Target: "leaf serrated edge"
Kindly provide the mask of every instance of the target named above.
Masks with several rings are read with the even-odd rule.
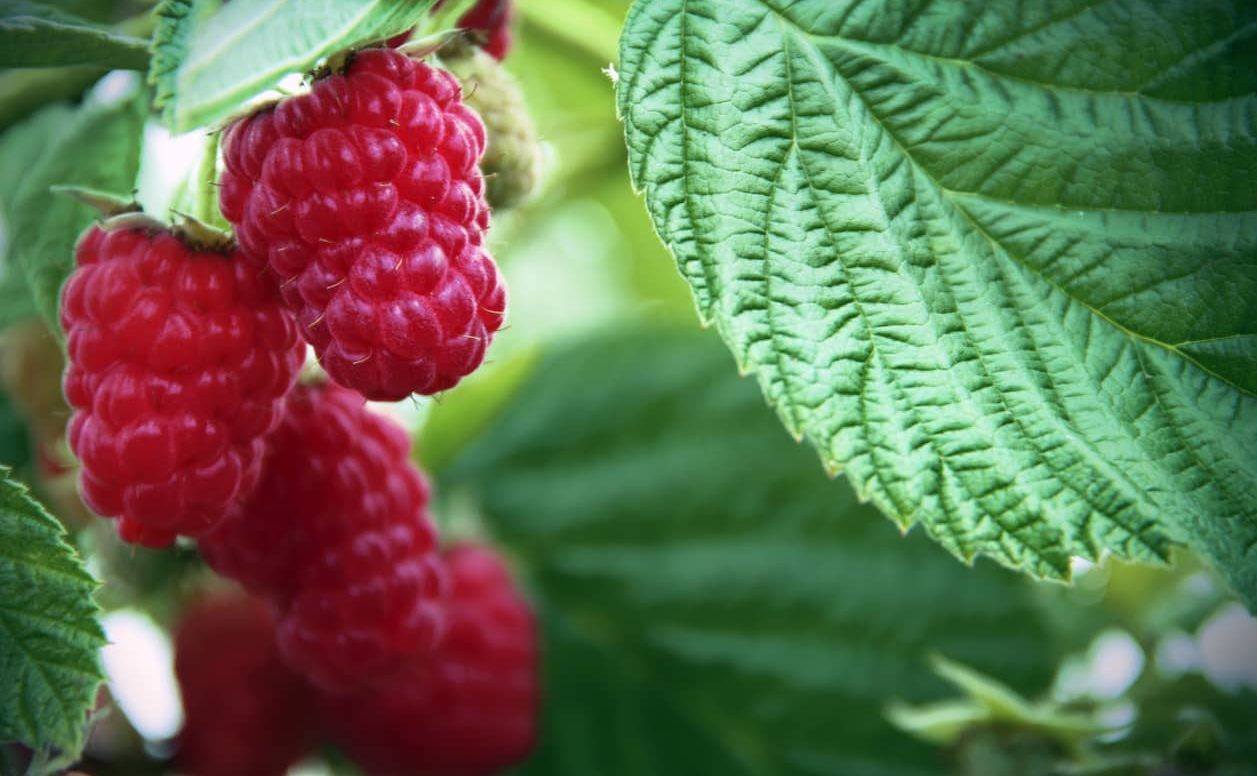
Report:
[[[75,629],[82,635],[96,643],[92,655],[90,672],[78,667],[63,667],[96,682],[88,702],[83,711],[83,725],[76,726],[71,738],[45,741],[22,741],[38,751],[53,746],[67,754],[80,752],[85,743],[91,702],[95,699],[96,689],[106,680],[99,651],[108,642],[100,622],[101,609],[94,596],[101,584],[83,565],[78,552],[68,540],[68,534],[63,524],[50,514],[42,504],[32,496],[27,485],[13,478],[11,468],[0,464],[0,498],[16,502],[14,511],[36,523],[38,532],[49,542],[51,549],[62,552],[67,561],[66,568],[57,571],[71,576],[84,593],[86,622],[90,632]],[[41,666],[49,663],[32,659],[32,665]],[[57,693],[52,693],[60,705],[63,699]],[[13,643],[21,647],[21,643],[14,638]]]

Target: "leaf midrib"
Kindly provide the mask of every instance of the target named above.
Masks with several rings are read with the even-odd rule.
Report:
[[[753,0],[768,11],[783,19],[801,35],[810,39],[833,40],[867,54],[879,49],[890,49],[907,55],[920,57],[936,62],[980,70],[994,78],[1005,79],[1044,89],[1095,96],[1120,97],[1158,102],[1179,107],[1190,107],[1207,104],[1219,104],[1245,99],[1241,97],[1226,97],[1212,100],[1192,101],[1160,97],[1140,91],[1112,89],[1099,89],[1037,80],[990,68],[976,59],[991,52],[982,52],[972,58],[951,57],[896,45],[891,43],[853,38],[835,34],[814,33],[804,29],[783,11],[774,7],[770,0]],[[1242,27],[1242,31],[1254,25],[1250,24]]]
[[[1031,526],[1006,523],[1000,515],[982,505],[982,511],[1007,535],[1018,537],[1020,547],[1032,554],[1040,564],[1053,569],[1063,578],[1068,578],[1068,567],[1056,562],[1036,544],[1020,536],[1022,530]],[[793,89],[794,82],[788,49],[789,41],[784,36],[788,29],[798,29],[781,16],[775,15],[783,32],[783,45],[786,51],[787,91],[791,114],[791,153],[797,153],[799,148],[797,133],[797,111],[794,104]],[[1156,556],[1164,557],[1164,549],[1144,536],[1137,526],[1128,525],[1117,513],[1104,515],[1113,525],[1120,526],[1133,541],[1137,542],[1147,551]],[[853,293],[853,303],[867,333],[872,358],[881,361],[881,357],[876,346],[876,334],[859,299]],[[1137,502],[1139,489],[1120,472],[1112,472],[1115,480],[1130,488],[1126,495]],[[901,514],[906,516],[911,513],[894,497],[893,490],[883,483],[881,490]],[[824,209],[817,203],[821,216],[820,220],[831,242],[836,230],[824,216]],[[1001,392],[999,399],[1007,414],[1021,427],[1022,422],[1018,414],[1008,407]],[[1077,485],[1066,478],[1061,478],[1062,484],[1076,493],[1086,502],[1086,495]],[[800,168],[810,190],[817,191],[806,166],[800,158]],[[789,377],[779,364],[778,369],[789,397]],[[1081,440],[1090,453],[1099,461],[1103,461],[1103,456],[1085,441]],[[947,457],[936,451],[939,467],[948,468]],[[861,382],[861,398],[866,392],[863,387],[867,379],[862,369]],[[794,402],[792,398],[788,402],[792,417],[795,411]],[[813,47],[812,51],[822,63],[826,61]],[[990,372],[983,358],[979,355],[984,371]],[[1009,474],[1009,488],[1017,478]],[[769,323],[770,335],[775,335],[775,327]],[[1033,437],[1023,427],[1023,431],[1029,439]],[[883,361],[883,369],[891,369]],[[818,444],[818,449],[825,450],[824,445]],[[782,169],[789,157],[782,161]],[[1088,547],[1093,554],[1096,547]],[[766,301],[771,308],[771,300]],[[1060,477],[1060,472],[1054,472]],[[878,479],[882,479],[879,472]]]
[[[199,104],[193,103],[189,106],[178,106],[186,121],[194,121],[226,104],[239,101],[236,96],[239,91],[256,90],[257,84],[270,82],[276,77],[290,72],[302,62],[306,61],[306,55],[289,57],[276,63],[268,70],[253,74],[245,83],[243,89],[240,85],[223,89],[220,85],[215,96],[209,97]],[[279,13],[285,5],[285,0],[276,0],[269,11],[253,20],[237,34],[223,39],[206,53],[194,59],[189,59],[176,70],[175,81],[186,84],[191,81],[197,74],[216,63],[222,51],[245,37],[268,19]],[[347,20],[318,52],[316,58],[323,55],[334,45],[339,43],[381,4],[381,0],[374,0],[362,6],[360,13]]]
[[[1170,352],[1194,365],[1203,372],[1224,383],[1237,392],[1257,399],[1255,394],[1209,368],[1195,358],[1171,344],[1133,330],[1117,322],[1085,300],[1070,292],[1046,276],[1022,257],[1009,250],[984,228],[956,198],[956,194],[988,200],[981,193],[953,191],[945,186],[909,152],[895,132],[884,122],[855,85],[847,81],[848,88],[859,97],[870,117],[874,119],[885,136],[892,141],[901,154],[942,196],[988,243],[996,254],[1004,255],[1065,296],[1074,301],[1130,339],[1149,343]],[[775,9],[768,0],[753,0],[792,30],[796,36],[806,43],[820,60],[828,62],[812,41],[818,37],[830,38],[850,45],[857,50],[866,43],[836,36],[817,36],[805,30],[792,19]],[[978,64],[962,60],[933,57],[955,63],[982,67]],[[1058,88],[1047,84],[1031,82],[1040,88]],[[797,134],[792,126],[792,142],[797,144]],[[1152,211],[1124,211],[1152,214]],[[911,51],[927,58],[931,55]],[[836,77],[843,77],[835,70]],[[993,73],[997,78],[1005,76]],[[892,48],[889,44],[879,44]]]

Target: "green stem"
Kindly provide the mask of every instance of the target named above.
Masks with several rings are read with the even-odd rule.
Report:
[[[449,0],[437,10],[430,13],[426,21],[421,26],[421,35],[446,31],[455,28],[457,20],[474,6],[474,0]]]
[[[206,225],[215,225],[221,223],[218,207],[217,184],[217,161],[221,131],[213,131],[208,134],[206,146],[197,175],[197,187],[194,217]]]

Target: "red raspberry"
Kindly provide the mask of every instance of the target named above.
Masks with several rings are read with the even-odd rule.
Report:
[[[514,42],[511,25],[513,14],[512,0],[480,0],[475,5],[461,16],[457,22],[457,26],[464,29],[479,31],[485,35],[483,42],[477,41],[481,48],[497,60],[502,62]],[[388,39],[385,45],[391,48],[400,47],[411,39],[413,31],[408,31]],[[445,0],[437,0],[432,9],[433,14],[444,5]]]
[[[282,280],[283,296],[331,377],[372,399],[398,400],[412,393],[432,394],[450,388],[481,364],[486,348],[503,321],[506,294],[495,264],[483,244],[490,216],[478,163],[485,149],[485,131],[479,118],[462,103],[459,84],[452,76],[386,48],[358,52],[345,73],[318,80],[307,95],[292,97],[232,125],[227,133],[220,203],[246,254],[268,265]]]
[[[415,660],[387,685],[351,696],[324,696],[321,703],[327,729],[355,760],[371,775],[474,776],[496,773],[523,760],[535,745],[539,696],[535,624],[529,607],[516,589],[501,559],[488,548],[464,545],[450,550],[444,555],[453,585],[446,609],[449,631],[435,654]]]
[[[65,396],[74,410],[68,429],[69,444],[82,462],[82,495],[97,514],[120,518],[119,532],[126,541],[152,546],[168,545],[176,534],[196,535],[212,527],[258,480],[265,435],[275,427],[282,399],[292,386],[304,352],[295,324],[282,307],[272,280],[236,254],[195,249],[168,232],[92,227],[81,237],[76,254],[78,267],[65,285],[60,318],[68,340],[68,366],[64,380]]]
[[[511,24],[513,13],[511,0],[480,0],[458,20],[458,26],[467,29],[484,31],[488,37],[483,46],[484,51],[500,61],[505,58],[513,42]]]
[[[447,584],[436,549],[436,534],[427,512],[429,488],[410,458],[409,441],[401,427],[366,408],[362,396],[333,384],[323,386],[299,386],[290,396],[282,422],[270,438],[270,450],[258,490],[233,517],[200,541],[201,553],[217,571],[272,599],[280,612],[280,647],[291,665],[316,683],[330,689],[348,688],[388,673],[410,656],[430,650],[442,633],[441,601]]]
[[[177,757],[181,771],[196,776],[281,776],[313,747],[312,690],[284,666],[276,647],[273,618],[265,605],[240,593],[221,593],[198,601],[184,612],[175,637],[175,667],[185,710],[185,725],[180,737]]]

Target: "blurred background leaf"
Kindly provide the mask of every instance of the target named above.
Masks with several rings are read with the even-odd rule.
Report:
[[[12,0],[0,6],[0,66],[14,67],[84,65],[132,69],[143,69],[148,63],[148,41],[93,22],[49,4],[22,0]]]
[[[41,139],[37,154],[26,156],[27,170],[5,201],[5,270],[23,272],[35,307],[54,331],[59,331],[58,292],[73,266],[73,247],[81,232],[99,215],[85,205],[50,191],[54,185],[74,185],[127,196],[131,193],[138,168],[146,105],[123,75],[119,81],[112,76],[101,83],[83,106],[71,113],[55,104],[27,119],[33,126],[14,128],[24,136]]]
[[[517,399],[440,479],[445,489],[470,488],[497,538],[516,553],[561,621],[550,628],[583,655],[606,654],[631,667],[647,698],[655,698],[704,734],[741,773],[927,774],[939,770],[930,749],[906,741],[882,716],[888,698],[934,698],[944,690],[924,658],[932,650],[978,666],[1025,690],[1043,689],[1050,679],[1054,652],[1025,582],[986,563],[967,570],[920,536],[902,537],[870,507],[858,504],[849,487],[812,469],[808,451],[790,441],[751,382],[738,379],[717,339],[694,332],[628,326],[625,331],[572,345],[543,359]],[[550,694],[548,744],[533,767],[535,773],[588,773],[592,757],[604,766],[617,762],[620,731],[604,726],[597,752],[567,760],[568,736],[578,736],[589,748],[588,731],[566,726],[581,698]],[[663,759],[647,771],[630,762],[607,773],[689,773],[684,762]],[[550,676],[563,677],[564,665],[551,660]]]

